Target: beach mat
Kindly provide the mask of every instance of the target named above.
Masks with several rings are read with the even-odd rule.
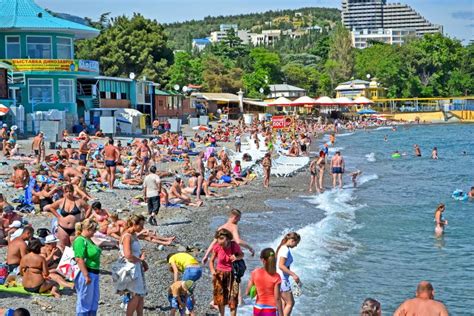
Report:
[[[0,292],[16,294],[31,296],[32,295],[37,295],[49,297],[53,296],[49,293],[40,294],[36,293],[32,293],[25,290],[23,286],[19,286],[7,287],[4,285],[0,285]]]

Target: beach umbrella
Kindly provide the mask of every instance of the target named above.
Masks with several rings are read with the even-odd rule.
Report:
[[[338,105],[354,105],[354,101],[346,97],[340,97],[335,99],[334,98],[334,103]]]
[[[315,99],[311,98],[307,96],[304,96],[297,99],[292,102],[291,101],[291,106],[306,106],[315,105],[317,104]]]
[[[196,126],[191,129],[198,131],[196,130],[203,131],[208,131],[210,130],[207,126],[203,125],[198,125],[200,126]]]
[[[283,106],[281,107],[288,106],[292,106],[292,101],[284,97],[280,97],[275,100],[266,104],[269,106]]]
[[[355,104],[360,104],[364,105],[369,104],[373,104],[374,102],[365,97],[360,97],[356,98],[353,102]]]
[[[374,110],[370,109],[364,109],[357,112],[360,115],[368,115],[377,114],[378,112]]]
[[[324,96],[317,99],[315,104],[317,105],[328,106],[332,106],[336,105],[336,104],[333,99],[329,98],[331,97]]]
[[[6,106],[2,104],[0,104],[0,116],[4,116],[9,112],[9,108]]]

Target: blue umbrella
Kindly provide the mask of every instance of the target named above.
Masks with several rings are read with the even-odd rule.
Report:
[[[378,112],[374,110],[370,109],[364,109],[357,112],[360,115],[364,115],[377,114]]]

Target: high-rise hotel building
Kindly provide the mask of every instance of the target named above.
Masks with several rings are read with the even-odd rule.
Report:
[[[442,26],[432,24],[408,5],[397,3],[387,3],[386,0],[342,0],[342,23],[353,32],[353,45],[358,48],[363,48],[367,47],[367,42],[371,40],[371,36],[373,33],[373,40],[382,40],[387,43],[398,44],[402,43],[397,39],[391,39],[387,34],[402,34],[421,36],[428,33],[434,33],[443,32]],[[381,34],[386,35],[381,37]]]

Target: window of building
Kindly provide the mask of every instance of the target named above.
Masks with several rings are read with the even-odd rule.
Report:
[[[28,79],[28,84],[29,102],[37,104],[38,103],[53,103],[53,79]]]
[[[51,59],[52,57],[51,37],[45,36],[27,36],[27,47],[28,57],[34,59]]]
[[[73,103],[75,102],[74,97],[74,81],[71,79],[60,79],[59,82],[59,102],[62,103]]]
[[[21,58],[21,54],[20,37],[18,36],[6,36],[5,42],[6,50],[6,58],[9,59]]]
[[[73,49],[72,40],[71,38],[63,37],[57,37],[57,58],[60,59],[73,59]]]
[[[100,97],[101,99],[105,99],[106,97],[106,92],[104,91],[100,91]]]
[[[121,99],[126,100],[127,98],[127,93],[120,93]]]
[[[115,99],[113,100],[117,99],[117,93],[115,92],[111,92],[110,100],[111,99]]]

